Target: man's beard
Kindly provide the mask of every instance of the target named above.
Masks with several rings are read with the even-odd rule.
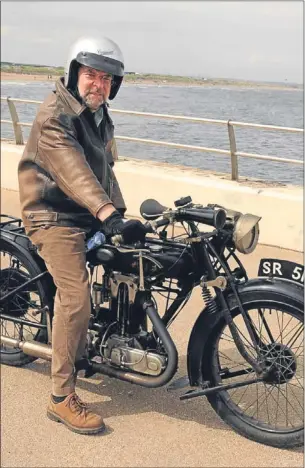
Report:
[[[105,101],[104,95],[102,93],[100,96],[99,103],[98,105],[96,104],[97,100],[97,96],[93,97],[93,96],[90,91],[82,98],[85,105],[94,111],[98,110],[103,104]]]

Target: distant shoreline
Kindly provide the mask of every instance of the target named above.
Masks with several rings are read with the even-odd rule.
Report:
[[[164,86],[192,86],[209,87],[213,86],[217,87],[222,86],[237,88],[256,88],[277,90],[298,91],[303,89],[302,85],[298,85],[295,87],[289,85],[285,86],[274,84],[258,83],[238,80],[234,81],[223,79],[215,79],[199,80],[185,77],[185,80],[175,80],[175,77],[163,78],[147,78],[139,76],[135,79],[129,75],[124,76],[124,84]],[[39,82],[50,81],[52,82],[57,80],[60,75],[40,74],[31,74],[7,72],[1,71],[1,81],[26,81],[30,82],[34,81]]]

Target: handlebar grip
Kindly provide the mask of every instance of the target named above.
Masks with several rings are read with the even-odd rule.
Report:
[[[221,209],[215,210],[211,208],[202,208],[200,209],[183,209],[179,210],[179,217],[183,218],[183,220],[187,220],[192,221],[199,222],[215,227],[216,229],[220,229],[224,227],[226,220],[226,214],[225,210]]]
[[[167,226],[169,223],[170,222],[169,219],[165,218],[162,218],[162,219],[154,221],[151,223],[155,229],[163,226]]]
[[[114,245],[119,245],[124,244],[124,239],[123,235],[119,234],[117,234],[111,237],[111,243]],[[151,222],[148,222],[144,224],[145,229],[146,227],[146,232],[148,233],[152,233],[155,231]]]

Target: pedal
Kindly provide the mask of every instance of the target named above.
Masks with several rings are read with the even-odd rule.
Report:
[[[172,391],[183,388],[187,386],[189,386],[189,380],[188,376],[184,376],[177,379],[173,382],[167,387],[167,391]]]

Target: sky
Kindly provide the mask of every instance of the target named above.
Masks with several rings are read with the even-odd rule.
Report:
[[[65,66],[71,44],[81,36],[108,37],[117,42],[124,55],[126,71],[214,78],[226,78],[265,81],[303,83],[303,1],[296,0],[280,1],[215,1],[139,1],[53,2],[1,1],[1,61]]]

